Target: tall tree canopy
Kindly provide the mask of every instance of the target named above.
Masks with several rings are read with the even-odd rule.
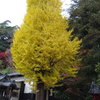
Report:
[[[100,9],[99,4],[100,6],[100,0],[71,0],[75,2],[74,3],[71,7],[70,11],[69,24],[70,28],[74,28],[73,35],[79,37],[77,38],[82,39],[81,48],[80,57],[82,57],[82,65],[80,69],[78,74],[79,80],[76,84],[75,88],[76,87],[77,89],[80,85],[80,94],[81,100],[83,99],[86,100],[87,94],[90,87],[91,82],[96,80],[97,76],[97,73],[95,72],[96,64],[98,64],[100,61]]]
[[[30,82],[34,82],[34,84],[36,84],[42,81],[47,88],[55,86],[56,83],[62,78],[60,74],[67,73],[68,76],[72,76],[75,75],[76,65],[78,61],[76,60],[76,56],[80,47],[80,41],[76,38],[72,40],[71,39],[71,35],[70,35],[72,31],[66,31],[66,28],[68,28],[68,21],[67,23],[65,19],[63,19],[60,13],[61,12],[60,5],[61,7],[61,2],[58,0],[27,0],[27,6],[28,4],[27,13],[24,19],[24,23],[19,30],[17,30],[14,36],[13,42],[11,50],[12,55],[13,59],[16,69],[28,78]]]
[[[10,26],[9,23],[12,23],[8,20],[5,21],[1,23],[0,24],[0,52],[5,52],[6,50],[6,49],[10,48],[10,45],[11,41],[10,40],[12,39],[14,31],[17,27],[18,26]]]
[[[99,4],[100,6],[100,1],[96,0],[72,0],[76,3],[71,6],[70,15],[70,19],[69,17],[71,27],[74,27],[74,30],[73,34],[79,37],[79,38],[83,40],[82,44],[82,48],[86,49],[90,49],[94,47],[95,46],[96,46],[100,45],[100,21],[99,23],[100,17],[100,9]]]

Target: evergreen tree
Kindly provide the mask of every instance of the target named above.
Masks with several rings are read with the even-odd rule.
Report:
[[[82,48],[85,49],[90,49],[94,47],[95,46],[96,46],[100,45],[100,21],[99,23],[100,17],[100,9],[99,4],[100,6],[100,1],[96,0],[74,0],[72,1],[77,1],[76,4],[73,4],[70,11],[70,16],[69,21],[70,19],[70,26],[75,28],[74,29],[73,35],[78,36],[80,40],[81,39],[83,40],[82,44]]]
[[[54,87],[57,82],[62,79],[61,74],[66,73],[67,73],[68,76],[74,76],[76,72],[76,68],[75,67],[78,62],[78,60],[76,60],[76,56],[78,52],[79,48],[80,41],[76,38],[72,40],[71,35],[70,35],[72,31],[66,31],[66,28],[68,28],[68,20],[66,23],[66,20],[62,18],[61,13],[60,15],[61,9],[60,10],[61,2],[58,1],[60,0],[27,0],[27,6],[28,4],[27,13],[24,19],[24,23],[19,30],[18,29],[14,35],[14,38],[11,50],[12,55],[15,66],[17,70],[18,71],[22,73],[25,77],[29,79],[28,81],[30,82],[34,82],[33,86],[34,85],[37,85],[37,89],[39,89],[39,93],[38,91],[37,95],[39,94],[40,96],[36,96],[36,100],[44,100],[43,93],[43,87],[45,87],[47,89],[51,88],[49,87]]]
[[[11,43],[10,39],[12,39],[14,31],[17,27],[18,26],[10,26],[9,23],[12,23],[8,20],[5,21],[1,23],[0,24],[0,52],[5,52],[6,50],[6,49],[10,48],[10,43]]]
[[[73,37],[76,36],[80,39],[82,39],[81,48],[80,56],[82,59],[81,64],[82,62],[82,64],[78,73],[79,80],[76,85],[75,87],[78,88],[79,85],[80,87],[81,100],[87,100],[87,95],[92,81],[95,81],[97,77],[97,73],[95,72],[96,64],[98,64],[100,61],[100,26],[100,9],[99,4],[100,6],[100,0],[73,0],[74,2],[74,3],[71,7],[70,12],[69,23],[70,27],[69,29],[74,27],[73,36]]]

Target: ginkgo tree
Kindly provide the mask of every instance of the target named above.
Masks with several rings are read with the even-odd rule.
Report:
[[[76,56],[80,47],[80,41],[76,38],[72,40],[71,36],[71,32],[73,31],[66,31],[66,28],[68,28],[68,21],[65,20],[61,15],[61,11],[60,6],[61,8],[61,2],[58,0],[27,0],[27,12],[24,19],[24,23],[22,24],[20,29],[15,32],[13,42],[11,49],[12,56],[14,64],[18,72],[22,73],[25,77],[29,79],[30,80],[27,81],[35,83],[33,85],[33,89],[39,89],[38,87],[48,89],[51,87],[54,87],[57,82],[63,78],[61,75],[67,73],[68,76],[74,76],[76,72],[76,65],[78,62],[78,60],[76,60]],[[40,99],[38,100],[42,100],[44,99]],[[39,85],[42,84],[42,86]]]

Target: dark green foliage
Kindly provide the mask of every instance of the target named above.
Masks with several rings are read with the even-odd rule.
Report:
[[[3,39],[5,38],[1,38],[0,41],[0,52],[4,52],[7,48],[10,48],[10,43],[8,42],[6,42],[8,41]]]
[[[79,2],[75,3],[77,4],[72,5],[72,6],[70,10],[70,19],[69,17],[70,22],[70,26],[75,28],[74,29],[73,35],[77,36],[84,41],[82,43],[82,48],[86,49],[90,49],[94,47],[94,46],[99,44],[100,46],[100,9],[99,4],[100,6],[100,1],[98,0],[74,0]]]
[[[89,50],[87,54],[82,55],[80,56],[84,59],[82,59],[82,63],[83,67],[81,67],[79,71],[79,75],[84,76],[86,80],[87,78],[89,82],[90,79],[92,81],[96,79],[97,77],[97,73],[95,71],[95,66],[99,61],[100,63],[100,47],[99,46],[97,47],[93,47],[93,48]]]
[[[91,95],[87,93],[88,94],[84,93],[87,92],[90,87],[89,85],[88,90],[85,83],[84,85],[84,81],[82,85],[82,80],[81,79],[76,77],[77,78],[70,77],[68,78],[66,78],[62,81],[64,82],[60,82],[63,83],[63,86],[57,87],[55,89],[56,91],[55,96],[56,100],[91,100]]]
[[[82,62],[82,64],[78,73],[78,77],[80,77],[80,85],[85,85],[80,88],[83,89],[83,95],[85,92],[85,96],[88,93],[89,87],[92,81],[95,81],[97,78],[97,72],[95,72],[95,66],[100,60],[100,9],[99,4],[100,6],[100,0],[76,0],[74,1],[79,1],[75,3],[72,7],[70,11],[70,19],[69,17],[70,22],[69,25],[70,23],[70,28],[74,27],[73,35],[76,36],[78,36],[79,39],[82,39],[81,49],[80,58],[82,58],[81,64]]]
[[[8,20],[5,21],[1,23],[0,24],[0,52],[4,52],[6,49],[10,48],[11,39],[12,39],[14,31],[17,27],[18,26],[9,26],[9,23],[12,23]]]
[[[98,74],[97,84],[100,86],[100,60],[96,65],[96,71]]]
[[[12,73],[12,71],[10,67],[8,67],[2,70],[0,70],[0,73],[4,74],[8,74]]]
[[[67,93],[65,92],[60,91],[58,92],[57,92],[55,96],[55,100],[66,100],[67,96]]]

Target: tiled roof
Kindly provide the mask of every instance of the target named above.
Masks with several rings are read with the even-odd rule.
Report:
[[[9,76],[5,74],[0,74],[0,88],[7,87],[12,87],[16,88],[16,86],[15,82],[11,80]]]
[[[93,82],[92,81],[91,87],[89,91],[89,93],[94,94],[100,94],[100,86],[99,86]]]

